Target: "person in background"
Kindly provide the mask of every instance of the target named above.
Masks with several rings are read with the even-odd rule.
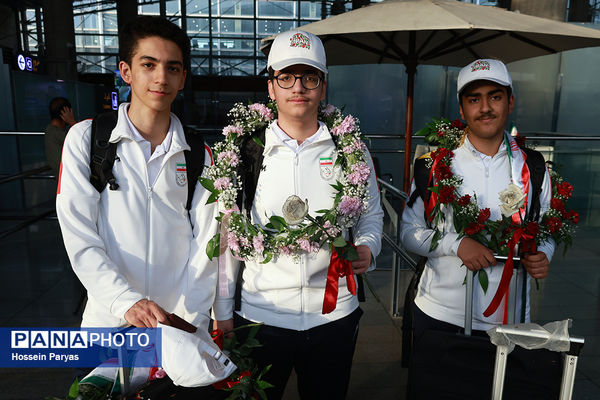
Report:
[[[75,119],[71,104],[68,99],[61,97],[54,97],[49,104],[49,111],[51,119],[50,123],[45,127],[45,150],[47,162],[52,169],[53,175],[58,176],[60,166],[62,149],[68,129],[77,123]]]

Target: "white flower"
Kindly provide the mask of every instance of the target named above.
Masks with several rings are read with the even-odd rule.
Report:
[[[295,195],[290,195],[286,200],[282,208],[283,217],[289,225],[296,225],[300,223],[304,219],[308,212],[308,200],[302,201],[299,197]]]
[[[501,212],[503,216],[508,217],[512,216],[514,213],[518,212],[520,208],[524,206],[525,195],[517,185],[511,183],[507,188],[499,193],[499,198],[501,202],[500,207]]]

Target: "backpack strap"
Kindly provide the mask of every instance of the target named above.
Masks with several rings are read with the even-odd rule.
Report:
[[[526,219],[532,221],[538,221],[540,214],[540,197],[543,182],[546,171],[546,164],[543,155],[538,151],[524,147],[522,149],[526,155],[526,162],[530,172],[531,190],[530,208]]]
[[[116,156],[117,143],[110,143],[109,141],[111,134],[117,123],[118,114],[115,111],[99,114],[92,120],[90,159],[90,181],[100,194],[108,182],[110,190],[117,190],[119,187],[113,174],[112,169]]]
[[[184,129],[186,141],[191,148],[191,150],[185,150],[184,153],[186,164],[188,193],[186,205],[186,210],[190,211],[195,188],[199,178],[202,174],[204,168],[206,147],[205,143],[201,135],[192,133]]]
[[[252,206],[260,173],[263,168],[264,154],[263,156],[264,147],[255,142],[251,137],[247,137],[241,146],[241,154],[242,162],[238,168],[238,173],[242,178],[242,183],[243,187],[238,196],[236,203],[240,209],[250,210]],[[265,130],[261,130],[256,136],[264,145],[265,142]]]
[[[412,207],[418,196],[425,201],[427,197],[431,195],[431,193],[428,189],[429,178],[430,174],[431,168],[427,166],[428,157],[423,156],[415,160],[413,169],[414,173],[414,180],[416,189],[411,195],[407,203],[407,206]]]

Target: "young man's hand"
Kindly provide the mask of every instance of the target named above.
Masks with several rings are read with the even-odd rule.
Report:
[[[126,312],[124,317],[129,324],[140,328],[147,327],[149,328],[157,326],[157,321],[163,323],[167,321],[167,313],[156,303],[150,300],[142,299],[136,303]]]
[[[216,320],[213,321],[213,330],[220,330],[225,333],[228,332],[225,336],[230,337],[234,334],[231,332],[234,328],[234,321],[232,317],[231,319],[218,321]]]
[[[466,237],[462,239],[458,249],[457,254],[467,268],[473,271],[477,271],[483,268],[496,265],[497,262],[491,250],[475,240]]]
[[[353,261],[352,260],[353,274],[361,274],[367,271],[371,263],[371,253],[370,248],[366,245],[358,245],[356,249],[358,254],[358,259]]]
[[[71,126],[75,125],[77,122],[74,117],[73,110],[69,107],[64,107],[61,111],[61,117],[65,123],[66,123]]]
[[[534,278],[539,279],[544,278],[548,275],[549,267],[549,261],[545,253],[540,251],[534,254],[527,253],[525,256],[521,258],[521,262],[529,274]]]

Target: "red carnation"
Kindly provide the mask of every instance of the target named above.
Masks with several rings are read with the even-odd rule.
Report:
[[[537,234],[541,231],[537,222],[529,222],[526,227],[525,230],[527,234],[534,236],[539,235]]]
[[[443,204],[447,204],[455,200],[456,196],[454,192],[454,188],[450,186],[445,186],[440,189],[439,194],[439,201]]]
[[[571,210],[565,213],[565,217],[566,219],[570,219],[574,224],[577,224],[579,220],[579,214],[576,212]]]
[[[552,198],[551,201],[551,207],[559,211],[564,211],[565,209],[565,205],[563,201],[557,198]]]
[[[489,208],[485,208],[485,209],[480,210],[479,214],[477,217],[477,222],[481,224],[483,223],[490,218],[491,213]]]
[[[474,235],[480,232],[484,227],[484,225],[483,224],[479,224],[475,222],[473,222],[469,224],[469,226],[465,229],[465,233],[470,236]]]
[[[557,232],[562,226],[562,222],[559,218],[555,217],[551,217],[546,221],[546,225],[547,225],[550,232],[553,233]]]
[[[437,159],[441,159],[447,156],[453,157],[453,153],[449,150],[447,148],[441,147],[433,153],[432,154],[432,158]],[[435,153],[435,157],[434,155]]]
[[[440,180],[451,178],[453,175],[452,173],[449,165],[442,163],[438,163],[436,167],[435,173],[437,178]]]
[[[441,138],[444,134],[444,132],[440,130],[439,132],[438,130],[437,136]]]
[[[457,128],[461,130],[464,129],[464,124],[458,119],[456,119],[451,123],[452,127]]]
[[[470,202],[471,196],[468,194],[466,194],[464,195],[458,199],[458,205],[462,207],[465,207],[470,204]]]
[[[557,190],[559,195],[568,199],[572,196],[573,186],[569,183],[565,181],[558,185],[557,186]]]

